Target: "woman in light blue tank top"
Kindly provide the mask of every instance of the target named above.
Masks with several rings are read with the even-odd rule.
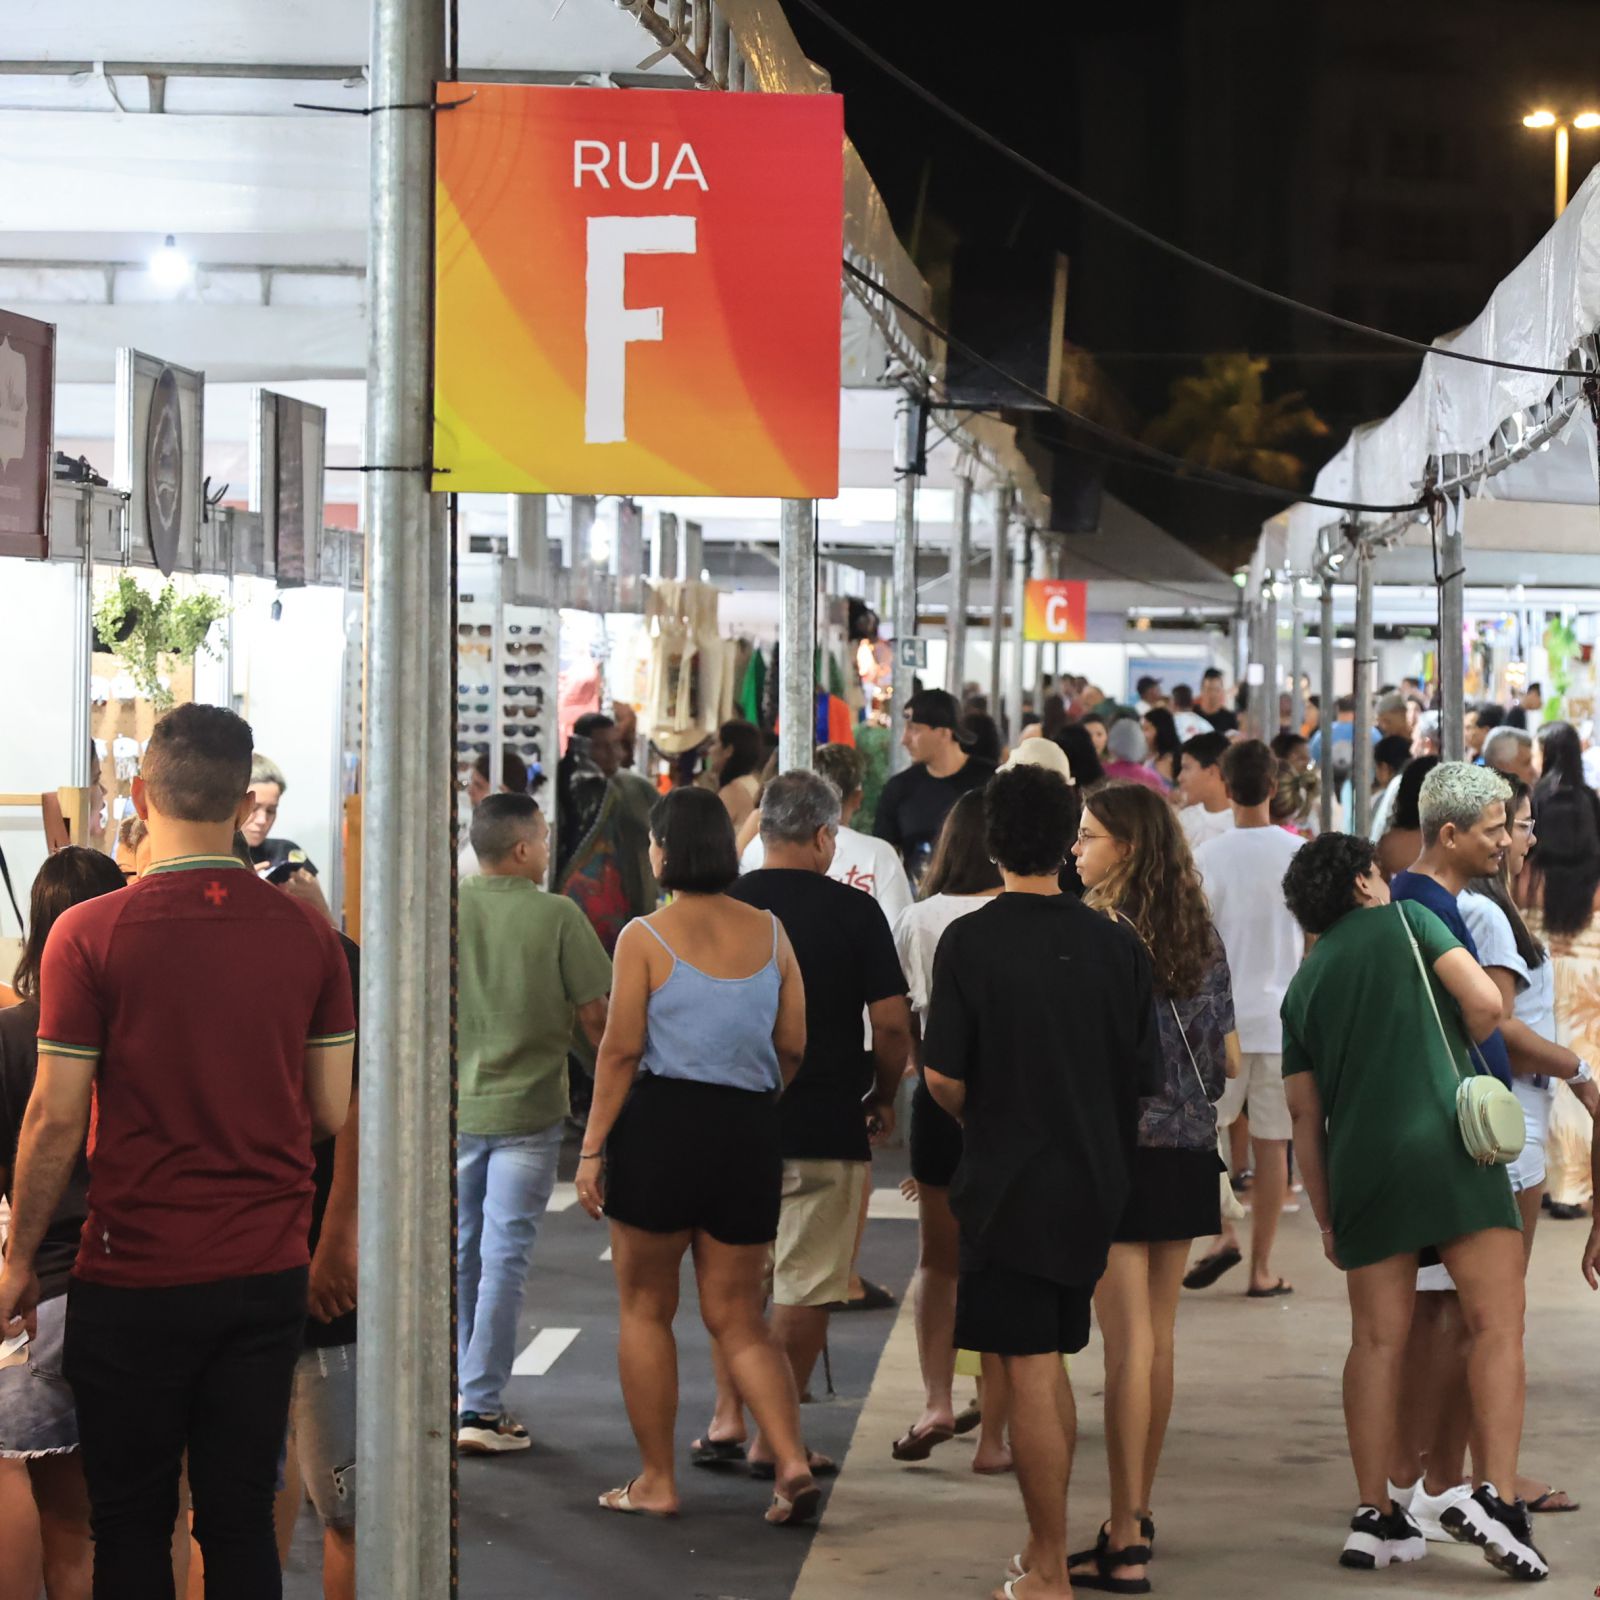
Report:
[[[693,1248],[702,1314],[776,1462],[776,1488],[765,1520],[790,1524],[814,1519],[821,1501],[802,1440],[793,1374],[764,1319],[766,1260],[777,1231],[782,1172],[776,1101],[805,1053],[805,1001],[798,965],[776,919],[725,895],[739,873],[729,812],[711,791],[684,788],[665,797],[651,813],[652,865],[662,887],[675,895],[669,906],[625,930],[616,948],[612,996],[578,1174],[578,1197],[591,1216],[608,1218],[620,1297],[619,1370],[643,1463],[638,1477],[600,1497],[599,1506],[612,1512],[677,1515],[673,1415],[663,1415],[659,1396],[677,1391],[676,1350],[671,1325],[682,1259]]]

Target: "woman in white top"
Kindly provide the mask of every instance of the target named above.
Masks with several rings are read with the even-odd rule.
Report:
[[[1531,795],[1524,783],[1506,776],[1513,792],[1507,803],[1511,839],[1499,877],[1475,880],[1459,898],[1460,910],[1478,948],[1479,960],[1501,991],[1505,1014],[1501,1026],[1515,1076],[1511,1087],[1523,1109],[1527,1137],[1524,1150],[1508,1170],[1522,1220],[1526,1262],[1530,1258],[1545,1185],[1545,1143],[1556,1080],[1566,1080],[1592,1110],[1600,1103],[1588,1064],[1556,1041],[1554,960],[1530,932],[1514,904],[1511,888],[1522,871],[1535,840]],[[1412,1500],[1412,1515],[1419,1516],[1425,1533],[1460,1492],[1457,1486],[1464,1472],[1466,1375],[1463,1362],[1458,1370],[1433,1373],[1444,1402],[1436,1433],[1427,1450],[1427,1471]],[[1522,1476],[1515,1491],[1535,1513],[1578,1510],[1571,1496],[1545,1482]]]
[[[919,1361],[925,1388],[925,1410],[892,1449],[896,1461],[925,1461],[934,1447],[979,1424],[970,1409],[958,1419],[954,1410],[955,1351],[954,1340],[959,1244],[957,1225],[950,1209],[949,1186],[962,1154],[961,1127],[936,1105],[921,1078],[913,1093],[910,1130],[911,1172],[916,1186],[920,1221],[920,1258],[914,1286]],[[943,932],[954,922],[999,893],[1003,883],[986,845],[982,789],[962,794],[947,815],[921,886],[921,899],[901,913],[893,930],[913,1009],[913,1054],[917,1057],[922,1023],[928,1006],[935,955]],[[999,1357],[983,1357],[982,1435],[972,1468],[983,1475],[1007,1472],[1012,1462],[1005,1441],[1004,1373]]]

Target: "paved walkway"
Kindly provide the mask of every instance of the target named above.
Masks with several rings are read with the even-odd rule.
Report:
[[[1178,1334],[1178,1398],[1156,1495],[1160,1554],[1151,1575],[1157,1591],[1178,1596],[1318,1600],[1376,1586],[1407,1595],[1481,1593],[1506,1584],[1472,1549],[1433,1546],[1425,1563],[1366,1579],[1335,1564],[1354,1495],[1344,1438],[1339,1385],[1348,1324],[1341,1281],[1324,1260],[1307,1211],[1284,1218],[1278,1266],[1298,1287],[1295,1296],[1265,1303],[1245,1300],[1242,1268],[1207,1292],[1184,1295]],[[792,1600],[981,1600],[993,1592],[1023,1534],[1014,1480],[974,1477],[971,1441],[955,1440],[915,1468],[892,1463],[888,1446],[920,1409],[913,1327],[908,1311],[898,1319],[819,1535]],[[1588,1504],[1579,1515],[1538,1517],[1536,1533],[1553,1567],[1550,1595],[1589,1596],[1600,1582],[1600,1377],[1600,1297],[1591,1296],[1576,1267],[1588,1224],[1546,1222],[1536,1245],[1531,1286],[1527,1468],[1556,1479]],[[1097,1338],[1071,1366],[1081,1425],[1070,1512],[1075,1543],[1088,1544],[1108,1508],[1102,1421],[1102,1361]]]

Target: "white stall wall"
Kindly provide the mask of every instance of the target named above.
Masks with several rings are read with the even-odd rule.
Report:
[[[288,781],[274,835],[292,839],[308,853],[329,888],[339,842],[333,801],[344,641],[342,591],[331,588],[307,588],[282,591],[282,616],[274,622],[270,611],[276,590],[270,580],[237,579],[234,685],[240,711],[252,725],[255,747],[281,766]]]
[[[74,566],[0,557],[0,684],[5,709],[0,714],[0,792],[35,794],[74,782],[73,704],[78,688],[73,626],[81,569]],[[0,807],[0,837],[19,904],[26,914],[30,885],[46,854],[39,812]],[[12,948],[3,942],[19,933],[9,903],[0,891],[0,979],[9,979]]]

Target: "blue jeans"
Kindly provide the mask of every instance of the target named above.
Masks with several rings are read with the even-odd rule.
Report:
[[[516,1351],[517,1325],[533,1245],[555,1184],[564,1125],[560,1123],[533,1135],[460,1135],[458,1141],[458,1244],[459,1380],[462,1411],[487,1416],[500,1414],[502,1389],[509,1378]]]

